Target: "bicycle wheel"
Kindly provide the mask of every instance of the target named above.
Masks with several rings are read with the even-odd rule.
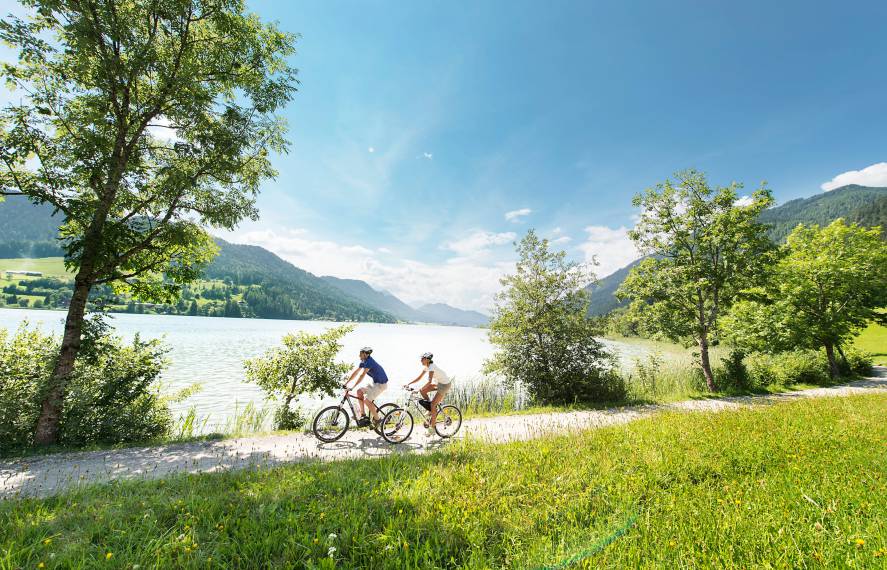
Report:
[[[406,440],[410,436],[413,429],[413,419],[412,415],[409,411],[402,408],[395,408],[387,413],[382,420],[379,432],[382,437],[387,441],[394,444],[401,443]]]
[[[398,406],[394,403],[387,403],[381,405],[377,407],[379,417],[382,418],[390,411],[396,409]],[[375,424],[374,429],[378,435],[382,436],[381,427],[382,423],[381,418],[379,423]]]
[[[462,421],[462,414],[458,407],[451,405],[444,405],[437,414],[435,430],[441,438],[448,438],[454,436],[460,429]]]
[[[329,406],[318,413],[313,422],[312,429],[315,436],[320,440],[327,443],[336,441],[342,437],[348,429],[350,421],[348,415],[342,407],[338,406]]]

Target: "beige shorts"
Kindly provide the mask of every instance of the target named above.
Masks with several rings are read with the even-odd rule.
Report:
[[[449,392],[452,387],[452,382],[444,384],[437,384],[437,389],[435,397],[440,396],[441,399]]]
[[[365,400],[366,399],[373,401],[374,400],[385,391],[387,387],[387,383],[372,383],[369,387],[363,388]]]

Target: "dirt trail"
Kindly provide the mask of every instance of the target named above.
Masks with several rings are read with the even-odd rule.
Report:
[[[298,461],[377,457],[393,453],[426,452],[440,447],[443,443],[437,438],[428,438],[418,423],[409,442],[395,446],[388,444],[373,432],[366,430],[351,430],[339,441],[325,445],[307,433],[250,437],[216,441],[132,448],[117,450],[67,453],[0,461],[0,499],[21,496],[44,496],[54,494],[75,486],[124,479],[154,479],[177,473],[201,473],[253,467],[264,467]],[[877,377],[855,381],[845,385],[772,395],[692,400],[675,403],[615,408],[601,410],[503,416],[465,420],[460,435],[498,442],[529,439],[564,430],[592,428],[625,423],[665,410],[698,411],[714,411],[818,397],[834,397],[887,390],[887,368],[877,368]]]

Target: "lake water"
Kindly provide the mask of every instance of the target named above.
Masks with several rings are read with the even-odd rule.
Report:
[[[109,320],[119,335],[130,340],[137,332],[143,338],[163,338],[170,349],[168,356],[170,363],[162,378],[169,392],[199,383],[203,389],[185,401],[172,404],[176,416],[195,405],[200,417],[209,416],[208,427],[223,427],[237,410],[249,403],[261,407],[265,405],[262,391],[256,386],[246,383],[242,362],[246,359],[259,355],[279,343],[284,334],[300,331],[318,333],[340,324],[323,321],[303,321],[124,314],[113,314]],[[374,347],[374,356],[386,370],[393,388],[415,378],[421,370],[419,356],[426,351],[434,352],[436,362],[457,380],[469,382],[480,376],[483,363],[493,352],[485,329],[429,325],[358,323],[355,330],[344,338],[340,359],[356,366],[359,347],[368,345]],[[0,308],[0,328],[14,329],[24,322],[48,332],[61,333],[65,312]],[[625,363],[647,353],[643,347],[605,340]],[[395,391],[389,388],[386,396],[395,397]],[[307,402],[309,409],[321,402]]]

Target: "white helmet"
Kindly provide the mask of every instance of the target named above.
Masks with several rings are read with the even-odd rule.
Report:
[[[426,352],[421,355],[422,360],[423,359],[426,359],[433,360],[433,353],[429,352]]]
[[[371,347],[367,346],[366,346],[362,348],[361,347],[360,352],[365,353],[369,355],[372,354],[373,350]]]

